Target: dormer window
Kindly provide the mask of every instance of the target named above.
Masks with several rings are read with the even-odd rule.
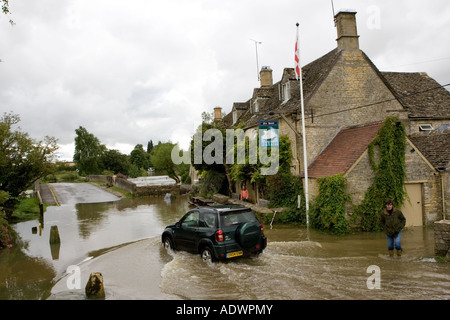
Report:
[[[233,118],[233,123],[234,125],[237,121],[237,117],[238,119],[237,114],[237,110],[233,110],[233,114],[232,112]]]
[[[255,100],[253,103],[253,112],[255,113],[259,112],[259,107],[258,100]]]
[[[285,102],[287,101],[291,98],[290,93],[290,82],[286,82],[285,84],[282,84],[282,101]]]

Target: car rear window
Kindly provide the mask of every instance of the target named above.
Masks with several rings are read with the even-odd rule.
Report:
[[[227,226],[241,224],[241,223],[254,222],[258,221],[256,217],[253,212],[249,210],[250,211],[238,211],[224,212],[220,214],[220,221],[222,226]]]

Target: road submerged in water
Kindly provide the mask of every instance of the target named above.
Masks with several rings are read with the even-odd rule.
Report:
[[[346,300],[350,299],[387,300],[399,299],[426,300],[450,300],[450,264],[437,262],[434,257],[434,235],[432,229],[419,227],[406,229],[401,235],[405,254],[400,258],[390,258],[387,253],[385,236],[381,233],[360,233],[340,237],[315,231],[296,225],[277,225],[264,227],[269,241],[264,253],[256,257],[209,264],[205,264],[199,256],[183,252],[166,251],[161,245],[160,236],[165,226],[178,220],[188,209],[187,198],[182,196],[168,201],[160,197],[121,200],[102,203],[64,204],[59,207],[48,207],[44,217],[42,232],[34,233],[31,228],[41,223],[37,220],[16,224],[15,228],[22,238],[24,245],[0,252],[0,299],[85,299],[84,287],[91,272],[102,272],[105,284],[106,299],[113,300],[127,299],[258,300],[270,299],[277,300]],[[48,238],[51,225],[58,225],[62,245],[56,250],[49,246]],[[81,277],[80,288],[72,288],[68,271],[71,266],[79,267]]]

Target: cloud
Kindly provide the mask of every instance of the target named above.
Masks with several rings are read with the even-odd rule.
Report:
[[[160,1],[74,0],[10,1],[11,17],[17,25],[10,27],[7,17],[0,17],[0,108],[2,112],[14,111],[22,117],[21,127],[33,137],[40,139],[46,135],[57,137],[62,147],[62,159],[72,159],[75,130],[82,125],[109,147],[128,153],[139,143],[145,145],[150,140],[179,142],[184,146],[200,122],[202,111],[212,112],[214,106],[221,106],[225,112],[230,112],[233,102],[247,101],[258,86],[254,39],[263,42],[258,48],[259,66],[268,65],[274,70],[274,81],[279,81],[284,67],[292,67],[295,36],[295,22],[300,22],[302,63],[306,64],[336,47],[336,32],[333,22],[330,1],[262,1],[241,0],[237,1],[179,0]],[[369,9],[375,2],[366,0],[334,0],[336,11],[343,7],[356,10],[361,47],[381,70],[392,66],[392,71],[425,71],[442,83],[450,80],[449,70],[442,68],[444,61],[416,64],[423,61],[450,57],[450,49],[445,32],[450,26],[449,18],[450,10],[447,0],[432,0],[425,5],[419,1],[375,1],[380,13],[380,28],[370,28],[367,23],[373,13]]]

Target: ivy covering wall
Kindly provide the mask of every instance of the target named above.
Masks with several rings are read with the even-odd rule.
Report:
[[[346,210],[346,202],[350,200],[349,195],[345,193],[346,179],[341,173],[339,175],[323,177],[318,179],[319,193],[311,204],[310,212],[311,216],[311,224],[314,228],[325,231],[329,231],[336,234],[345,234],[349,232],[349,221],[345,218]]]
[[[395,117],[389,117],[384,122],[377,135],[368,147],[369,161],[374,174],[373,184],[369,187],[361,204],[354,209],[360,219],[360,228],[364,231],[380,231],[379,214],[384,208],[384,199],[391,198],[394,202],[394,206],[399,207],[403,204],[405,194],[404,183],[406,177],[405,164],[406,133],[403,124]],[[320,230],[332,232],[336,234],[344,234],[349,232],[350,222],[345,216],[346,210],[346,204],[351,198],[345,193],[346,179],[342,174],[318,179],[319,193],[312,201],[310,210],[312,226]]]
[[[384,207],[384,201],[387,197],[393,199],[394,207],[400,207],[403,203],[405,194],[404,183],[406,177],[405,164],[406,132],[403,124],[395,117],[389,117],[385,121],[379,131],[377,136],[369,146],[368,150],[370,163],[375,175],[373,184],[369,188],[366,193],[363,201],[356,211],[361,217],[361,226],[363,231],[376,231],[381,230],[379,222],[379,215]]]

